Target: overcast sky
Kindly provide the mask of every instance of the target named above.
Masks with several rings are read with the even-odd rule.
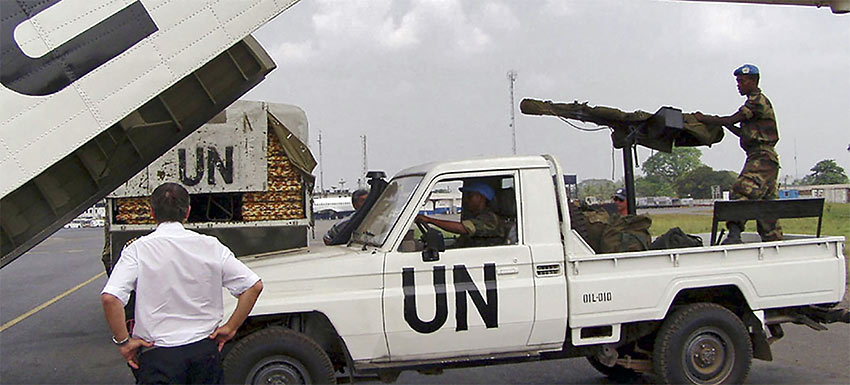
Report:
[[[850,172],[850,15],[835,15],[825,8],[638,0],[547,1],[303,0],[253,34],[276,61],[278,68],[243,99],[295,104],[306,110],[310,126],[310,146],[318,160],[317,134],[322,131],[324,184],[327,189],[343,177],[350,188],[361,174],[361,134],[368,137],[368,167],[394,174],[405,167],[432,161],[512,154],[508,70],[518,72],[515,89],[518,154],[555,154],[567,172],[578,174],[579,179],[603,178],[622,177],[622,157],[619,150],[613,156],[608,132],[582,133],[553,117],[523,116],[517,106],[523,97],[569,102],[576,100],[632,111],[638,109],[653,112],[664,105],[711,114],[731,115],[745,100],[737,92],[732,71],[741,64],[752,63],[761,68],[761,88],[774,104],[781,138],[778,145],[783,175],[803,177],[818,160],[833,159]],[[729,134],[713,148],[701,147],[703,162],[716,169],[739,171],[745,159],[736,137]],[[638,152],[644,160],[651,151],[642,147]]]

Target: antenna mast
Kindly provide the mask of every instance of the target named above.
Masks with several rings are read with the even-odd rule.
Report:
[[[324,194],[325,190],[323,182],[323,176],[324,166],[322,154],[322,132],[319,128],[317,143],[318,141],[319,164],[319,177],[321,194]]]
[[[512,135],[512,154],[517,155],[516,129],[515,122],[515,108],[514,89],[514,85],[517,78],[517,72],[512,69],[507,72],[507,77],[509,81],[510,97],[510,103],[511,107],[510,112],[510,127]]]
[[[361,135],[362,153],[362,170],[359,180],[358,178],[360,188],[365,188],[365,181],[366,175],[368,171],[367,152],[367,138],[365,134]]]

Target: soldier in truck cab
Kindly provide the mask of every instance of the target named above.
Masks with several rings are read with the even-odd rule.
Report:
[[[470,216],[464,220],[458,221],[445,220],[421,215],[417,215],[416,221],[427,224],[432,224],[444,230],[461,235],[455,244],[455,248],[490,246],[504,244],[507,236],[508,230],[504,220],[497,215],[490,207],[489,203],[495,199],[496,195],[495,189],[487,183],[476,181],[466,181],[461,189],[464,209],[469,211]]]
[[[333,241],[337,236],[346,226],[350,220],[354,218],[354,214],[351,214],[349,217],[340,221],[333,226],[328,231],[323,237],[323,241],[325,245],[334,245],[347,243],[349,239]],[[352,193],[351,199],[352,205],[356,213],[365,203],[369,193],[369,190],[363,189],[358,189]]]

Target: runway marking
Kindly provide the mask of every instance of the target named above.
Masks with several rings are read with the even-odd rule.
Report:
[[[105,271],[92,277],[84,282],[49,300],[27,312],[16,318],[0,326],[0,332],[2,332],[27,318],[32,315],[42,310],[63,298],[67,296],[99,278],[105,275]]]

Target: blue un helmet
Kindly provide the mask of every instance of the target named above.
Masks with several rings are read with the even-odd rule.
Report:
[[[737,76],[738,75],[759,75],[759,70],[757,66],[750,64],[744,64],[736,69],[733,73],[733,75]]]
[[[495,197],[495,191],[493,187],[486,183],[478,181],[471,181],[463,183],[465,184],[459,191],[466,192],[477,192],[481,194],[491,202]]]

